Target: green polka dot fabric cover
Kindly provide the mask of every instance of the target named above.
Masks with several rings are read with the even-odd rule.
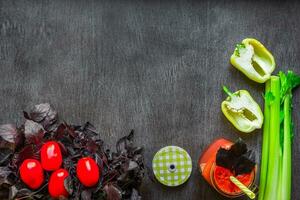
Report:
[[[161,183],[167,186],[172,186],[170,187],[178,186],[182,184],[187,181],[191,174],[192,170],[192,163],[191,158],[187,152],[183,149],[179,147],[175,146],[167,146],[158,151],[155,155],[153,159],[152,165],[154,174],[157,180]]]

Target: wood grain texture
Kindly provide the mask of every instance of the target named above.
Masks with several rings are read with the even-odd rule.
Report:
[[[257,152],[256,157],[259,162],[261,147],[261,130],[247,136],[239,134],[220,112],[220,104],[225,97],[220,88],[225,84],[233,90],[248,89],[261,106],[263,102],[262,95],[264,87],[249,80],[229,64],[229,58],[236,44],[246,37],[256,37],[275,55],[277,66],[276,72],[289,69],[299,72],[300,36],[300,2],[254,1],[143,1],[105,0],[66,1],[50,0],[48,1],[0,1],[0,123],[14,122],[19,123],[23,120],[21,111],[41,102],[50,102],[58,111],[63,119],[71,123],[92,122],[100,130],[102,138],[110,145],[132,129],[136,129],[136,142],[144,145],[146,162],[149,167],[156,151],[167,145],[177,145],[186,149],[192,157],[194,166],[192,176],[186,184],[177,188],[167,188],[146,178],[141,191],[145,200],[179,200],[186,199],[201,200],[224,199],[203,181],[198,171],[197,164],[198,157],[208,144],[216,138],[225,137],[233,140],[242,137]],[[298,133],[300,129],[300,91],[294,94],[294,114],[296,135],[294,140],[293,177],[293,199],[300,199],[300,149]]]

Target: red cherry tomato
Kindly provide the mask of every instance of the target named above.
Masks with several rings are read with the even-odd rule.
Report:
[[[99,168],[97,164],[92,158],[88,157],[84,157],[79,160],[77,164],[77,171],[76,169],[78,179],[79,179],[82,184],[87,187],[91,187],[97,184],[99,180],[100,173],[99,172]]]
[[[48,171],[53,171],[59,169],[62,163],[62,156],[60,148],[58,143],[53,141],[49,141],[42,146],[41,151],[41,163],[43,168]]]
[[[36,189],[40,187],[42,184],[44,180],[44,175],[42,167],[39,161],[34,159],[25,159],[21,165],[20,170],[20,175],[21,179],[28,187],[32,189]]]
[[[64,181],[69,174],[67,170],[63,169],[59,169],[55,171],[51,174],[49,181],[48,188],[48,190],[50,195],[54,198],[58,198],[62,196],[66,198],[67,198],[69,194],[64,185]]]

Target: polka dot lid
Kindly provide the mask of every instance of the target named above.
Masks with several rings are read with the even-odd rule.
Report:
[[[190,176],[192,171],[192,163],[191,158],[187,152],[183,149],[179,147],[175,146],[168,146],[159,150],[155,155],[153,159],[152,165],[154,174],[157,180],[161,183],[167,186],[178,186],[186,182]]]

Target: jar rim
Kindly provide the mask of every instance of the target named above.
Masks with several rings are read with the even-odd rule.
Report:
[[[230,198],[237,198],[242,196],[245,195],[241,190],[239,193],[235,193],[231,194],[225,192],[215,184],[214,173],[216,165],[216,163],[214,162],[211,168],[210,173],[210,177],[212,186],[214,187],[216,191],[222,195],[227,197]],[[252,181],[248,187],[251,189],[251,188],[255,187],[256,174],[257,166],[255,166],[255,167],[251,173],[254,173]]]

